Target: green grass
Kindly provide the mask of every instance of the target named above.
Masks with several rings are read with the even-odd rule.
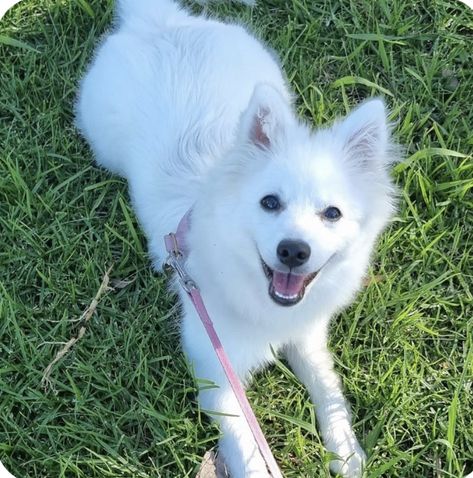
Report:
[[[151,273],[144,238],[129,205],[125,183],[93,165],[91,152],[72,127],[73,104],[78,81],[99,38],[111,23],[113,4],[106,0],[23,0],[0,23],[0,460],[18,477],[193,477],[204,452],[215,445],[219,433],[198,410],[195,399],[196,388],[179,353],[175,300],[166,293],[165,278]],[[366,477],[435,478],[460,477],[473,470],[473,318],[472,310],[473,122],[473,12],[458,1],[428,1],[260,0],[253,10],[240,5],[211,7],[220,17],[242,18],[279,53],[290,83],[297,94],[299,113],[316,126],[332,119],[368,95],[384,95],[391,109],[395,137],[405,147],[407,160],[392,172],[401,189],[399,213],[381,241],[370,274],[374,279],[353,305],[334,322],[331,344],[354,414],[356,430],[370,457]],[[327,456],[322,447],[308,395],[283,363],[261,373],[248,394],[286,477],[328,477]],[[105,270],[113,263],[112,280],[131,280],[102,299],[84,337],[51,372],[52,389],[44,390],[40,384],[43,370],[80,326],[77,320],[95,295]]]

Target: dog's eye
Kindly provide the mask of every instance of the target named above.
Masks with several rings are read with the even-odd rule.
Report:
[[[333,206],[330,206],[324,210],[322,214],[324,218],[328,220],[333,222],[337,221],[342,217],[342,213],[341,212],[338,208]]]
[[[280,209],[281,205],[280,201],[278,197],[274,195],[267,195],[261,199],[260,203],[263,208],[264,209],[270,211],[276,211]]]

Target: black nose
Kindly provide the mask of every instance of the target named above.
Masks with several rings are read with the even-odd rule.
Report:
[[[307,262],[310,256],[311,252],[310,246],[306,242],[299,240],[285,239],[281,241],[277,247],[277,254],[280,261],[284,264],[291,268],[297,267],[302,265]]]

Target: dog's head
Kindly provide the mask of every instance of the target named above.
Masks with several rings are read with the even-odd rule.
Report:
[[[287,103],[274,88],[262,84],[255,89],[248,107],[241,119],[236,147],[213,176],[216,206],[215,210],[218,226],[225,235],[226,255],[235,258],[232,274],[240,274],[241,278],[266,289],[271,301],[283,306],[292,306],[301,302],[320,277],[349,257],[359,254],[367,258],[373,243],[392,213],[394,191],[387,169],[393,158],[384,104],[378,99],[366,101],[345,118],[328,128],[314,132],[297,120]]]

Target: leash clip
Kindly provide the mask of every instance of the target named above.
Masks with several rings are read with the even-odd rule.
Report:
[[[187,272],[184,265],[184,257],[178,246],[178,243],[175,234],[171,233],[165,237],[166,248],[167,248],[169,254],[165,262],[165,264],[171,267],[177,274],[180,283],[184,290],[189,293],[193,290],[198,289],[197,285]]]

